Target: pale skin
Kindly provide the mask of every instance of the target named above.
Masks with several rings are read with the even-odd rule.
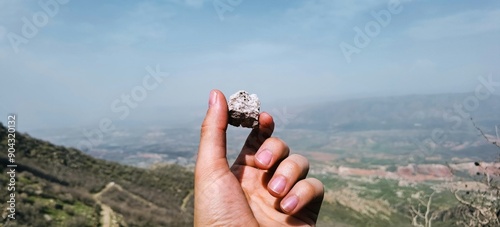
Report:
[[[292,154],[286,143],[279,139],[271,136],[274,128],[273,118],[268,113],[260,113],[259,128],[252,130],[235,162],[230,167],[226,157],[226,130],[228,126],[228,111],[227,102],[222,92],[214,90],[210,93],[208,110],[202,125],[200,144],[195,171],[195,183],[194,226],[314,226],[316,222],[323,198],[324,193],[323,184],[315,178],[306,178],[309,167],[308,159],[300,155]]]

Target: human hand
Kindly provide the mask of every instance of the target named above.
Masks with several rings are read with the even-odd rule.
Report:
[[[260,113],[259,129],[253,129],[233,165],[229,167],[226,155],[226,131],[228,123],[228,111],[227,102],[221,91],[214,90],[210,92],[209,107],[201,129],[201,138],[195,170],[195,189],[194,222],[195,226],[313,226],[316,222],[323,198],[323,184],[315,178],[306,178],[309,167],[308,161],[305,157],[293,154],[289,156],[289,148],[284,142],[271,136],[274,128],[273,118],[267,113]]]

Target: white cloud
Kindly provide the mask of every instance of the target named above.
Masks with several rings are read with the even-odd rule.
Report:
[[[436,39],[474,35],[494,31],[500,31],[500,10],[492,10],[488,11],[484,10],[470,10],[472,11],[463,12],[443,17],[421,21],[414,27],[407,30],[407,34],[412,37],[418,39],[425,39],[429,40]]]

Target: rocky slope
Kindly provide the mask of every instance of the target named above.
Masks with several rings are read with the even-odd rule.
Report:
[[[44,141],[33,138],[26,134],[16,133],[15,151],[16,177],[16,189],[15,193],[16,203],[15,220],[10,221],[9,226],[165,226],[191,226],[193,209],[192,191],[193,187],[193,174],[182,167],[173,165],[159,167],[153,170],[142,169],[118,164],[93,158],[77,150],[54,145]],[[7,128],[0,123],[0,169],[1,173],[9,171],[7,165],[11,164],[7,157]],[[0,179],[0,184],[4,187],[10,179],[7,174],[1,174]],[[0,191],[0,198],[7,199],[10,192],[4,188]],[[9,212],[4,212],[2,218],[7,219]],[[8,204],[2,203],[2,211]]]

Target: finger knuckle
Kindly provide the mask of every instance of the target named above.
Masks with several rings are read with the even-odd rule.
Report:
[[[307,181],[302,181],[302,183],[300,187],[301,187],[302,191],[307,192],[307,193],[314,192],[316,191],[316,187],[311,183],[313,182]]]
[[[201,136],[206,135],[209,133],[210,129],[209,125],[205,123],[203,123],[201,127],[200,132]]]
[[[300,165],[306,167],[304,168],[309,168],[309,160],[305,157],[299,154],[293,154],[289,156],[291,157],[290,158],[295,162]]]
[[[266,140],[266,143],[272,144],[274,146],[279,148],[280,149],[288,152],[289,151],[289,147],[288,146],[282,139],[275,137],[271,137]]]
[[[308,178],[309,181],[311,185],[314,185],[317,190],[321,193],[325,192],[324,191],[324,187],[323,183],[319,180],[315,178]]]
[[[296,170],[302,169],[302,166],[294,160],[289,160],[286,162],[286,166],[289,168],[287,169]]]
[[[276,144],[280,144],[281,146],[281,144],[286,145],[284,141],[277,137],[271,137],[267,139],[269,142],[270,143]]]

